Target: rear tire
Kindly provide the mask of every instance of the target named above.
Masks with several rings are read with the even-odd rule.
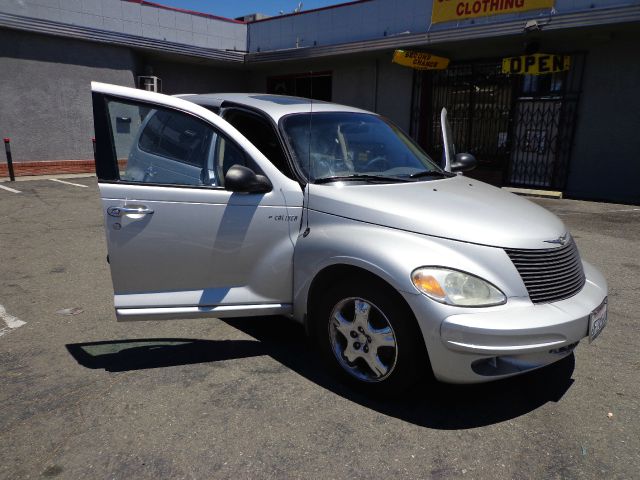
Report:
[[[425,347],[415,317],[400,295],[384,282],[369,277],[359,276],[345,279],[319,294],[310,309],[311,327],[317,341],[321,356],[333,371],[352,385],[369,393],[384,395],[398,395],[423,378],[422,373],[430,369]]]

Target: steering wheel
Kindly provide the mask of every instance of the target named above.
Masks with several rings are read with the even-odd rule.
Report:
[[[314,174],[314,178],[320,178],[333,175],[334,173],[332,168],[330,162],[324,159],[316,159],[313,166]]]
[[[379,156],[374,158],[369,161],[364,165],[365,171],[384,171],[389,169],[389,162],[385,157]]]

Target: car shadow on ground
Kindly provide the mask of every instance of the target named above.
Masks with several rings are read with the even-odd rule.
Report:
[[[219,341],[183,338],[151,338],[147,339],[118,340],[70,344],[66,345],[67,349],[79,364],[87,368],[96,369],[104,369],[110,372],[118,372],[222,361],[268,354],[261,342],[249,340],[229,340]]]
[[[227,324],[258,340],[229,340],[221,341],[171,338],[105,341],[67,345],[67,350],[84,367],[116,372],[229,360],[254,356],[267,355],[320,386],[344,398],[378,412],[419,426],[448,430],[473,428],[502,422],[526,414],[549,402],[558,402],[573,383],[574,358],[573,354],[550,366],[513,378],[484,384],[459,386],[425,381],[402,397],[390,399],[376,399],[357,391],[333,378],[318,359],[301,326],[288,319],[280,317],[224,320]]]

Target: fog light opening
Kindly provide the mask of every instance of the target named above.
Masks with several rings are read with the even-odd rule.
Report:
[[[471,364],[472,370],[477,374],[484,376],[491,376],[508,375],[522,372],[537,368],[542,364],[528,359],[515,356],[499,356],[497,357],[491,357],[477,360]]]
[[[550,355],[551,354],[558,354],[560,355],[572,352],[578,344],[578,342],[577,342],[567,345],[554,349],[549,350]]]

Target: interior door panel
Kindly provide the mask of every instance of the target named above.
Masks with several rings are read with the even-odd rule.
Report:
[[[118,318],[122,320],[169,318],[189,318],[200,316],[239,316],[289,312],[292,301],[293,252],[300,221],[275,221],[276,218],[300,219],[302,204],[302,193],[299,185],[278,172],[237,130],[213,113],[182,99],[128,88],[93,83],[94,117],[97,144],[96,161],[114,291],[114,302]],[[275,188],[265,193],[234,193],[223,188],[224,178],[210,178],[222,175],[230,158],[268,176]],[[128,118],[127,128],[122,128],[123,118]],[[233,152],[233,156],[221,154],[221,151]]]

